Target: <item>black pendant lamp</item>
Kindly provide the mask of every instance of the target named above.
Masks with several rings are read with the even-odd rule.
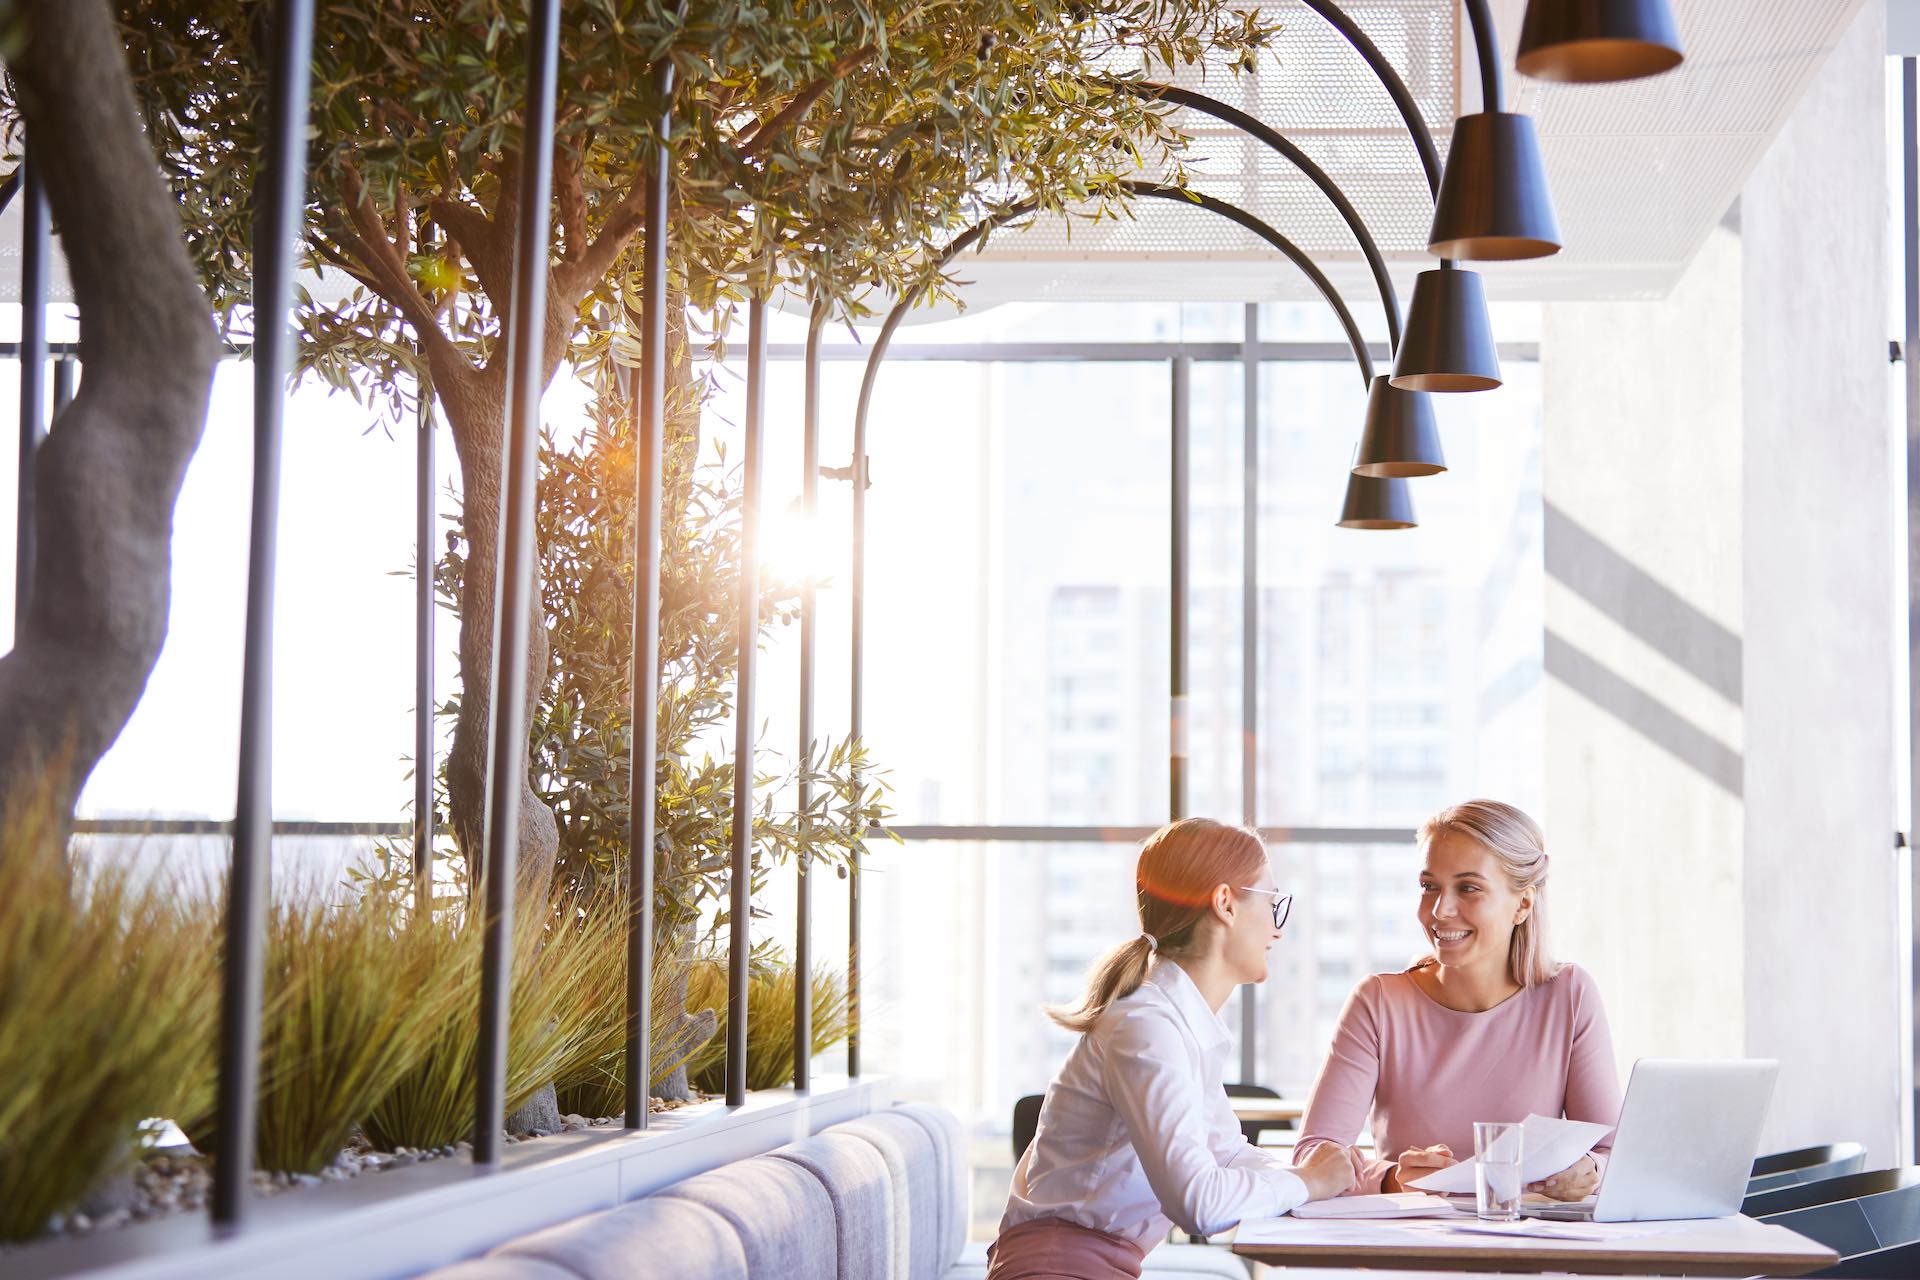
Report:
[[[1403,338],[1397,350],[1391,380],[1395,388],[1428,392],[1470,392],[1495,389],[1502,383],[1496,347],[1490,324],[1482,278],[1477,272],[1463,269],[1431,269],[1417,275]]]
[[[1457,118],[1437,199],[1428,247],[1431,253],[1447,259],[1508,260],[1544,257],[1560,251],[1561,243],[1533,120],[1524,113],[1485,111]]]
[[[1436,474],[1447,470],[1431,403],[1426,392],[1403,390],[1392,385],[1388,377],[1380,374],[1372,379],[1362,436],[1352,471],[1361,476],[1380,478],[1409,478]]]
[[[1379,478],[1349,473],[1345,498],[1338,527],[1377,530],[1409,529],[1417,526],[1406,481],[1398,478]]]
[[[1680,64],[1684,57],[1668,0],[1529,0],[1516,56],[1516,67],[1521,73],[1537,79],[1575,83],[1604,83],[1638,78],[1665,72]]]

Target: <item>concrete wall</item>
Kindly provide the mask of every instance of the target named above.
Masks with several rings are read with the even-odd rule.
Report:
[[[1619,1056],[1745,1054],[1783,1059],[1767,1149],[1845,1138],[1867,1142],[1876,1163],[1897,1159],[1901,1017],[1895,904],[1890,517],[1885,305],[1891,278],[1885,227],[1884,7],[1871,2],[1824,67],[1729,216],[1668,299],[1655,303],[1564,303],[1548,307],[1542,343],[1545,405],[1547,794],[1557,950],[1595,970],[1607,994]]]
[[[1842,1137],[1869,1141],[1876,1163],[1895,1159],[1900,1041],[1894,826],[1891,627],[1892,513],[1889,506],[1887,304],[1893,274],[1886,234],[1885,9],[1866,6],[1747,185],[1742,204],[1745,417],[1746,859],[1747,1050],[1784,1061],[1772,1140],[1789,1146]]]
[[[1561,303],[1548,307],[1543,332],[1547,796],[1555,950],[1593,970],[1605,990],[1622,1065],[1646,1055],[1736,1055],[1743,1046],[1742,969],[1725,961],[1744,950],[1741,773],[1741,432],[1739,242],[1718,229],[1665,303]]]

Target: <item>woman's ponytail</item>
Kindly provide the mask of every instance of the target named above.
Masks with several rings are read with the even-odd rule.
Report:
[[[1044,1011],[1059,1026],[1080,1034],[1090,1030],[1113,1002],[1135,993],[1147,976],[1156,953],[1177,954],[1192,941],[1194,926],[1209,913],[1213,890],[1220,885],[1245,886],[1257,877],[1267,858],[1257,832],[1199,817],[1167,824],[1145,842],[1136,867],[1136,894],[1142,933],[1108,951],[1093,965],[1083,994],[1076,1004],[1047,1006]]]
[[[1070,1006],[1047,1006],[1045,1012],[1057,1025],[1079,1034],[1090,1030],[1111,1003],[1136,991],[1147,975],[1154,953],[1144,934],[1110,949],[1095,964],[1089,976],[1086,989],[1077,1004]]]

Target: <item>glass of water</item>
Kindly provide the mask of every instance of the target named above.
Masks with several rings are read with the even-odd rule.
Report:
[[[1520,1218],[1522,1142],[1522,1124],[1508,1122],[1476,1122],[1474,1126],[1476,1165],[1476,1208],[1479,1219],[1490,1221],[1514,1221]]]

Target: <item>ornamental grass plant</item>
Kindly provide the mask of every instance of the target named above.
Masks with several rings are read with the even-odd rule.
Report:
[[[516,921],[508,1034],[506,1085],[508,1113],[518,1110],[543,1087],[581,1074],[605,1044],[608,1011],[621,1008],[625,978],[626,916],[612,893],[593,892],[545,913],[524,909]],[[435,1148],[471,1138],[474,1120],[474,1065],[478,1045],[481,939],[477,913],[452,926],[455,961],[434,1021],[421,1029],[421,1053],[363,1119],[364,1134],[378,1149]]]
[[[300,886],[271,905],[267,927],[256,1149],[257,1166],[266,1171],[317,1174],[335,1159],[357,1126],[406,1076],[430,1047],[429,1036],[453,1014],[464,957],[457,932],[445,923],[410,917],[405,897],[386,884],[374,883],[346,898],[318,885]],[[211,1078],[201,1096],[202,1110],[182,1127],[201,1151],[210,1153],[217,1138]]]
[[[794,1010],[799,974],[788,957],[777,951],[756,959],[748,975],[747,1087],[751,1090],[786,1087],[794,1078]],[[689,979],[688,1008],[715,1010],[720,1030],[688,1063],[689,1079],[701,1091],[716,1094],[725,1092],[727,973],[726,957],[707,956],[696,963]],[[811,1053],[816,1055],[845,1039],[849,1029],[849,1001],[844,976],[834,971],[817,967],[812,975]]]
[[[45,833],[56,828],[43,805],[10,808],[10,826],[0,834],[0,1089],[0,1240],[19,1241],[39,1235],[53,1215],[68,1210],[86,1193],[130,1165],[140,1122],[176,1113],[194,1086],[204,1047],[216,1035],[220,983],[214,914],[165,877],[137,877],[124,867],[96,867],[82,851],[64,860],[47,857]]]
[[[611,999],[596,1011],[592,1036],[583,1041],[581,1056],[558,1078],[557,1099],[560,1111],[592,1118],[625,1114],[625,929],[610,940],[619,953],[614,966],[620,976]],[[656,950],[651,973],[649,1090],[681,1068],[703,1044],[711,1030],[702,1021],[688,1019],[680,998],[680,977],[688,966],[668,951]],[[690,1021],[699,1029],[689,1031]]]

